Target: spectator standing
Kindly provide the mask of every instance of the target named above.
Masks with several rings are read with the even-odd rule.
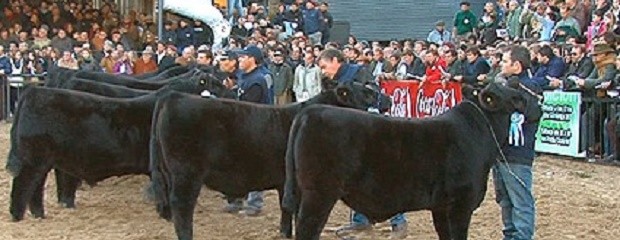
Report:
[[[427,41],[441,45],[447,42],[451,42],[451,36],[450,32],[445,30],[445,22],[443,21],[438,21],[435,25],[435,29],[430,32],[427,38]]]
[[[330,32],[333,26],[333,17],[331,13],[329,11],[329,4],[326,2],[322,2],[320,6],[320,11],[322,16],[321,29],[322,36],[321,37],[321,43],[322,45],[326,45],[330,40]]]
[[[317,95],[321,92],[321,75],[319,67],[315,63],[315,55],[312,53],[307,53],[304,57],[304,62],[298,65],[295,71],[294,81],[293,86],[293,90],[295,94],[297,102],[303,102]]]
[[[460,3],[461,10],[458,12],[456,14],[454,22],[453,36],[459,41],[468,37],[473,34],[475,34],[474,31],[477,25],[477,17],[470,9],[471,4],[465,1]]]
[[[306,10],[303,11],[303,27],[304,33],[309,39],[311,45],[320,44],[322,38],[321,25],[323,25],[323,17],[318,9],[316,9],[315,3],[312,1],[308,1],[306,4]]]
[[[294,76],[293,74],[293,70],[284,60],[284,51],[281,49],[279,49],[275,51],[274,50],[272,62],[268,66],[269,70],[273,76],[273,81],[274,101],[275,105],[284,105],[288,104],[292,102],[292,92]]]

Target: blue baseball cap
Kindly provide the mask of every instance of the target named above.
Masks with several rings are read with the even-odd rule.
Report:
[[[234,52],[239,56],[246,55],[255,58],[258,63],[262,62],[263,60],[263,54],[261,50],[257,47],[254,45],[248,45],[242,50]]]

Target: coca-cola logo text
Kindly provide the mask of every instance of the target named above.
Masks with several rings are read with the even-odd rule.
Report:
[[[425,93],[422,87],[418,92],[416,100],[416,105],[415,112],[416,116],[420,118],[439,115],[447,111],[456,105],[456,101],[453,89],[439,89],[435,90],[435,93],[428,96]]]
[[[392,101],[392,106],[390,110],[390,116],[397,117],[406,117],[411,118],[411,111],[410,113],[411,106],[411,98],[409,88],[400,88],[396,87],[393,91],[390,97]]]

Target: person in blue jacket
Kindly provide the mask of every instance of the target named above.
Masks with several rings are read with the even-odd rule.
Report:
[[[261,50],[254,45],[248,45],[247,47],[240,51],[235,52],[238,58],[239,68],[239,73],[237,77],[238,93],[238,97],[240,101],[244,101],[263,104],[268,104],[273,100],[270,96],[264,71],[260,69],[260,65],[263,61],[263,54]],[[248,193],[247,202],[247,207],[243,208],[243,199],[237,199],[227,198],[228,204],[224,207],[224,211],[230,213],[236,213],[244,208],[246,216],[256,216],[261,213],[264,203],[262,190]]]
[[[538,128],[538,119],[526,119],[523,114],[516,112],[511,115],[511,125],[507,144],[501,148],[506,159],[501,159],[493,168],[493,176],[497,203],[501,206],[504,240],[522,240],[533,239],[535,228],[535,201],[532,189],[532,166],[535,155],[534,149],[536,132]],[[531,60],[529,50],[522,46],[513,46],[509,51],[504,53],[502,64],[502,74],[509,79],[514,79],[531,94],[541,96],[542,92],[541,84],[529,76],[528,70]]]
[[[178,51],[179,54],[181,54],[184,48],[194,44],[195,40],[195,35],[193,27],[189,26],[188,20],[182,19],[179,22],[179,27],[177,30],[177,34],[176,44]]]
[[[363,66],[356,64],[352,64],[346,63],[344,55],[338,49],[326,49],[320,54],[318,64],[323,74],[326,78],[322,80],[322,89],[323,91],[335,88],[338,84],[352,82],[358,82],[364,84],[368,84],[376,86],[370,73]],[[351,216],[351,223],[340,228],[339,231],[358,231],[368,229],[372,227],[372,225],[367,217],[361,213],[352,211]],[[402,238],[406,236],[407,226],[407,222],[403,213],[400,213],[389,219],[392,226],[392,236],[398,238]]]

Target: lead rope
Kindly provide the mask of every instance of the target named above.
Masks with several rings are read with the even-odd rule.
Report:
[[[508,170],[509,174],[513,176],[525,189],[528,189],[524,181],[515,174],[510,167],[504,154],[502,150],[499,142],[497,138],[494,130],[490,122],[482,110],[474,103],[470,101],[462,101],[464,102],[473,105],[482,116],[485,120],[486,123],[490,130],[497,148],[503,161],[503,162],[498,158],[495,159],[498,164],[504,164],[505,166]],[[534,197],[530,190],[528,191],[532,197],[533,199]]]

